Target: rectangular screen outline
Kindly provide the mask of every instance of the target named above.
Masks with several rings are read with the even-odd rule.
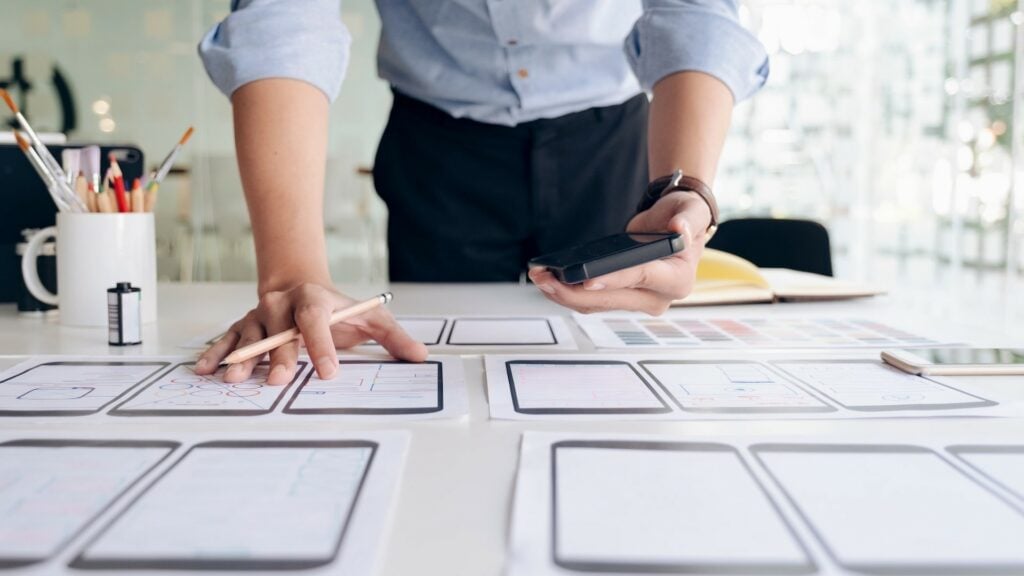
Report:
[[[426,346],[431,346],[440,345],[449,322],[448,318],[444,317],[433,317],[411,316],[396,316],[395,320],[399,322],[399,326],[402,319],[417,320],[434,320],[432,321],[440,320],[442,324],[434,342],[422,342]]]
[[[158,382],[161,378],[155,378],[150,382],[113,408],[107,415],[122,417],[144,417],[148,416],[171,417],[216,416],[255,416],[269,414],[273,412],[295,383],[308,364],[305,360],[297,361],[294,377],[283,388],[278,396],[270,407],[264,410],[198,410],[194,409],[178,410],[167,410],[149,409],[141,410],[121,409]],[[195,361],[177,363],[165,373],[170,374],[176,369],[182,366],[194,365]],[[269,365],[269,361],[263,361],[258,365]]]
[[[378,442],[366,440],[281,440],[277,441],[212,441],[195,444],[155,479],[87,541],[67,566],[74,569],[95,570],[201,570],[229,571],[242,570],[249,571],[296,570],[309,569],[328,565],[336,561],[356,509],[379,446]],[[106,558],[88,559],[83,555],[92,546],[129,511],[197,448],[235,448],[239,449],[268,448],[370,448],[370,454],[330,557],[326,559],[298,560],[251,560],[215,558],[191,559],[154,558],[142,559],[116,559]]]
[[[19,439],[0,443],[0,449],[7,447],[31,447],[54,448],[76,447],[91,448],[95,447],[106,448],[167,448],[166,453],[158,459],[109,500],[103,508],[80,525],[76,531],[58,544],[55,549],[53,556],[40,558],[0,557],[0,569],[19,568],[48,561],[57,556],[91,527],[105,513],[137,485],[151,474],[153,470],[167,460],[182,444],[173,441],[143,440],[74,440],[52,439]]]
[[[921,378],[937,386],[958,392],[969,397],[978,399],[978,402],[970,402],[955,404],[920,404],[873,406],[850,406],[843,403],[799,376],[789,372],[779,364],[863,364],[880,365],[903,374],[905,373],[880,361],[847,359],[833,360],[824,359],[820,360],[772,360],[765,362],[776,371],[784,374],[814,390],[829,400],[844,408],[852,411],[867,412],[885,412],[905,410],[935,411],[948,410],[956,410],[997,406],[997,402],[975,395],[954,387],[924,376],[907,375],[911,377]]]
[[[536,415],[628,414],[662,414],[671,413],[672,409],[635,367],[630,362],[611,360],[553,360],[510,360],[505,362],[506,374],[514,411],[521,414]],[[562,409],[558,408],[520,408],[512,369],[513,364],[555,364],[578,365],[627,365],[637,377],[657,400],[663,408],[599,408],[595,409],[581,408]]]
[[[931,454],[975,485],[994,496],[1019,514],[1024,514],[1011,502],[953,464],[939,453],[929,448],[906,444],[825,444],[764,443],[750,445],[747,449],[779,490],[824,551],[837,566],[849,571],[880,575],[949,575],[966,573],[977,574],[1019,574],[1024,567],[1024,563],[1013,565],[973,566],[937,564],[843,564],[827,541],[823,538],[819,529],[811,520],[759,454],[766,452],[802,453],[853,453],[886,454],[896,453],[911,454]]]
[[[0,386],[37,368],[48,366],[116,366],[133,365],[146,366],[153,365],[157,368],[94,410],[43,410],[17,411],[0,409],[0,417],[15,416],[81,416],[99,413],[142,384],[155,377],[172,364],[167,361],[157,361],[57,361],[40,363],[0,381]]]
[[[481,347],[496,346],[554,346],[560,343],[548,318],[544,317],[464,317],[452,319],[451,327],[446,340],[446,344],[452,346]],[[551,342],[520,342],[502,343],[498,342],[484,343],[460,343],[451,341],[456,329],[458,322],[463,321],[467,322],[482,321],[528,321],[531,320],[543,320],[549,330],[551,337]]]
[[[812,574],[817,572],[817,566],[807,547],[780,508],[739,450],[732,445],[710,442],[637,441],[599,440],[566,440],[553,443],[550,450],[551,482],[551,556],[554,564],[566,570],[600,572],[633,572],[657,574],[666,573],[764,574]],[[558,448],[593,448],[629,450],[688,452],[720,452],[733,454],[764,497],[804,557],[805,563],[801,565],[763,564],[738,564],[731,566],[708,564],[645,564],[574,561],[567,562],[559,559],[557,553],[557,454]]]
[[[1024,455],[1024,445],[953,445],[945,447],[947,452],[980,476],[1018,498],[1024,503],[1024,494],[1004,483],[962,456],[962,454],[1015,454]]]
[[[313,376],[315,371],[310,371],[302,382],[291,396],[282,411],[285,414],[308,415],[326,414],[343,415],[391,415],[424,414],[440,412],[444,409],[443,365],[440,361],[428,360],[418,363],[412,363],[395,360],[339,360],[339,365],[350,364],[430,364],[436,366],[437,372],[437,403],[435,407],[425,408],[398,408],[392,409],[370,408],[292,408],[292,406],[308,382]]]
[[[757,413],[780,414],[830,413],[839,411],[816,394],[795,382],[789,374],[780,374],[761,362],[750,360],[730,360],[726,361],[704,360],[641,360],[636,362],[664,392],[675,405],[683,412],[702,413],[743,414]],[[686,408],[674,395],[665,384],[661,382],[651,370],[647,368],[648,364],[652,365],[707,364],[713,365],[724,364],[751,364],[763,367],[769,371],[781,377],[787,387],[795,388],[821,403],[821,407],[781,408],[744,408],[740,407],[728,408]]]

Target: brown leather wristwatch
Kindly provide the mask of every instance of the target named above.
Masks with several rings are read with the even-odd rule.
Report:
[[[660,198],[669,193],[677,191],[689,192],[698,195],[708,206],[710,213],[710,223],[705,232],[705,240],[710,239],[716,231],[719,220],[718,206],[714,195],[710,187],[698,178],[685,175],[681,169],[678,169],[670,175],[659,178],[651,182],[637,208],[638,213],[650,209]]]

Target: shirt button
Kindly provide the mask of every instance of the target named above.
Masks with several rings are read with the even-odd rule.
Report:
[[[515,39],[509,39],[506,43],[510,46],[516,46],[518,43],[519,42]]]
[[[522,79],[526,79],[529,75],[529,74],[528,70],[524,68],[520,68],[517,72],[517,75]]]

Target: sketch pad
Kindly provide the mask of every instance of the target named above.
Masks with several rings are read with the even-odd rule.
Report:
[[[789,436],[664,436],[580,433],[526,432],[522,436],[505,573],[509,576],[564,576],[583,573],[648,574],[819,574],[823,576],[869,574],[902,576],[1024,573],[1024,506],[987,476],[959,461],[960,456],[981,454],[1016,457],[1024,454],[1024,444],[1002,444],[989,436],[962,437],[960,443],[926,433],[877,443],[856,440],[872,434],[831,435],[824,442]],[[1005,434],[1003,442],[1020,440]]]
[[[708,353],[699,360],[667,359],[656,354],[530,355],[486,355],[485,364],[490,414],[494,419],[533,420],[679,420],[850,419],[903,417],[988,416],[1024,417],[1024,405],[1013,397],[985,386],[974,377],[931,378],[903,373],[872,357],[814,360],[776,358],[768,361],[737,360],[727,352]]]

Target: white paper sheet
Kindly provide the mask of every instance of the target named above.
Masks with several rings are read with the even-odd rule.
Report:
[[[1016,498],[1024,507],[1024,447],[1001,447],[997,448],[982,446],[955,446],[950,449],[952,453],[977,472],[991,481],[999,488],[1007,492],[1011,498]]]
[[[908,374],[882,362],[867,363],[854,361],[846,362],[815,361],[811,362],[782,362],[774,363],[777,367],[794,376],[835,402],[850,410],[871,411],[890,411],[902,409],[921,410],[940,410],[992,406],[994,402],[923,377]]]
[[[577,346],[565,318],[560,316],[550,315],[531,317],[482,316],[397,316],[396,320],[411,336],[427,345],[432,352],[451,351],[464,351],[468,349],[510,349],[577,350]],[[219,338],[231,323],[225,323],[216,330],[195,337],[182,344],[182,348],[205,349]],[[357,350],[380,350],[379,345],[370,344],[357,347]]]
[[[22,374],[33,374],[42,367],[57,364],[65,380],[84,379],[100,382],[126,382],[123,373],[161,372],[127,394],[129,386],[125,384],[117,401],[108,398],[102,408],[88,412],[78,409],[24,412],[38,419],[58,421],[71,417],[91,420],[130,419],[134,421],[166,422],[168,418],[187,418],[199,422],[212,422],[243,417],[253,419],[328,421],[342,420],[367,421],[460,418],[468,412],[461,357],[441,356],[421,364],[400,363],[388,357],[339,356],[339,369],[335,377],[327,381],[320,380],[307,357],[302,357],[292,382],[282,386],[267,386],[267,363],[259,365],[248,380],[233,384],[223,382],[224,368],[210,376],[197,376],[193,370],[194,360],[186,357],[161,357],[120,360],[116,366],[99,357],[41,357],[27,360],[0,375],[0,380]],[[0,421],[19,417],[21,412],[0,412]],[[16,378],[12,389],[22,390],[28,386]],[[79,374],[80,366],[85,366],[87,371]]]
[[[695,317],[691,311],[670,311],[657,318],[635,314],[612,313],[589,315],[574,314],[574,320],[598,348],[620,349],[669,348],[894,348],[953,344],[919,335],[876,321],[852,318],[809,317],[805,318],[779,317],[718,318],[712,317]]]
[[[13,416],[83,415],[97,412],[105,408],[127,392],[168,365],[162,361],[123,361],[117,358],[99,357],[87,360],[67,359],[52,357],[20,364],[0,375],[0,417]]]
[[[677,360],[654,356],[612,354],[563,356],[487,355],[485,362],[491,418],[501,419],[592,420],[596,419],[665,420],[798,418],[821,419],[963,416],[1024,416],[1024,405],[1013,399],[1005,400],[984,386],[984,379],[963,377],[938,380],[902,373],[877,360],[777,360],[762,362],[713,357],[700,360]]]
[[[995,491],[971,468],[958,465],[950,452],[955,442],[934,438],[897,438],[885,443],[833,437],[829,443],[778,437],[757,438],[634,436],[526,432],[523,437],[515,491],[506,574],[538,576],[590,573],[643,574],[674,572],[697,574],[850,574],[854,573],[917,574],[952,573],[1011,573],[1024,572],[1024,510]],[[1009,448],[993,441],[987,447]]]
[[[262,574],[293,574],[300,568],[304,574],[358,576],[374,573],[394,505],[410,436],[406,432],[241,434],[232,432],[214,435],[143,435],[135,442],[171,442],[180,446],[155,467],[136,474],[143,477],[120,496],[103,503],[99,518],[54,550],[48,546],[43,560],[17,572],[21,575],[71,574],[104,569],[139,574],[178,573],[205,574],[257,570]],[[36,456],[33,467],[61,481],[43,484],[30,467],[17,466],[14,481],[39,484],[37,500],[50,502],[50,519],[77,514],[81,497],[89,504],[97,497],[90,492],[114,484],[115,472],[128,477],[155,458],[121,452],[119,461],[96,451],[70,454],[63,448]],[[0,441],[41,442],[40,433],[34,433]],[[117,444],[117,440],[90,433],[89,438]],[[107,470],[86,472],[107,464]]]

